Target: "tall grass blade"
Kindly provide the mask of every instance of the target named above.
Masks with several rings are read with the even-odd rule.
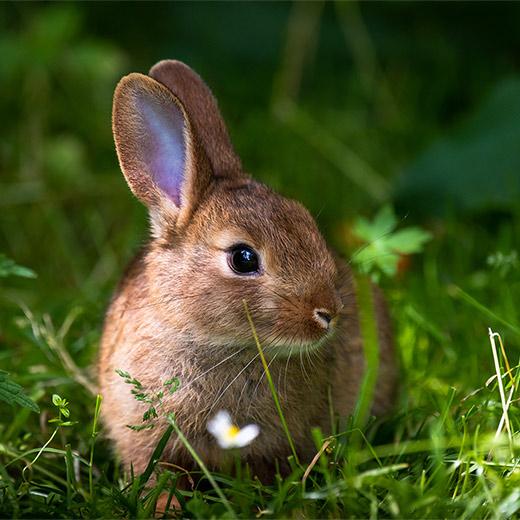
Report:
[[[259,354],[274,401],[279,417],[287,439],[293,456],[297,464],[299,464],[299,459],[296,451],[295,446],[282,410],[276,389],[269,370],[269,367],[262,348],[246,301],[243,299],[243,303],[247,318],[252,331],[253,337],[258,350]]]
[[[365,370],[362,382],[360,386],[359,395],[354,413],[354,428],[361,428],[364,426],[369,414],[372,404],[379,371],[379,346],[378,329],[375,314],[375,309],[373,299],[373,288],[370,279],[366,276],[359,274],[355,276],[360,329],[363,342],[364,355],[365,359]]]
[[[496,337],[500,337],[498,333],[493,332],[491,328],[488,328],[488,332],[491,346],[496,373],[502,408],[505,425],[509,441],[512,457],[514,456],[513,441],[511,427],[509,419],[508,410],[509,406],[505,394],[499,360],[495,340]],[[497,430],[497,437],[501,431]]]
[[[96,400],[94,415],[93,423],[90,442],[90,448],[89,471],[89,489],[91,500],[94,496],[93,475],[93,467],[95,444],[96,438],[98,434],[97,426],[100,414],[101,404],[102,400],[102,396],[98,394]]]
[[[504,319],[489,309],[459,287],[455,285],[450,285],[448,288],[448,294],[453,297],[458,298],[462,300],[480,312],[487,317],[503,325],[516,334],[520,336],[520,326],[519,326]]]

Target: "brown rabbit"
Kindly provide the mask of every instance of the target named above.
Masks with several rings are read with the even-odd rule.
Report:
[[[148,76],[135,73],[124,77],[116,88],[113,109],[113,130],[120,166],[133,193],[150,209],[151,239],[129,266],[108,310],[102,339],[99,375],[104,402],[103,413],[108,432],[125,464],[142,472],[164,428],[133,432],[127,425],[140,423],[147,406],[137,401],[115,369],[126,370],[151,392],[159,392],[165,380],[180,377],[181,385],[176,393],[164,395],[163,412],[174,412],[180,428],[210,468],[219,468],[224,454],[207,431],[207,421],[221,409],[228,410],[238,424],[253,422],[261,427],[260,437],[240,452],[258,476],[272,476],[275,459],[285,460],[290,451],[266,380],[243,305],[246,301],[268,361],[289,429],[301,458],[307,460],[316,452],[310,437],[311,428],[318,425],[325,432],[330,431],[330,403],[340,418],[353,412],[364,370],[354,283],[349,268],[332,254],[308,211],[301,204],[280,196],[245,173],[233,149],[215,99],[201,78],[182,62],[164,60],[153,67]],[[381,359],[372,412],[379,415],[390,408],[396,384],[391,332],[385,304],[378,290],[374,291],[380,333]],[[191,457],[175,438],[164,452],[163,459],[186,468],[194,467]]]

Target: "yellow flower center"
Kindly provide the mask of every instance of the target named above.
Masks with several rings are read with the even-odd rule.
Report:
[[[231,425],[226,432],[225,437],[229,440],[231,440],[235,438],[240,431],[240,429],[235,425]]]

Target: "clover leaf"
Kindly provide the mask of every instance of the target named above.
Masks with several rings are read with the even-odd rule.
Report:
[[[391,206],[387,205],[382,208],[371,221],[362,217],[358,218],[353,227],[353,233],[365,244],[354,253],[352,260],[361,273],[369,275],[376,281],[380,278],[381,273],[387,276],[392,277],[396,275],[400,256],[403,255],[422,252],[424,246],[432,237],[430,233],[418,227],[413,227],[397,230],[398,220]]]

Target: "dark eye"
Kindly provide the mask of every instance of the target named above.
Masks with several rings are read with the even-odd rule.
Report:
[[[238,244],[230,249],[228,257],[228,262],[232,270],[239,274],[251,274],[259,272],[259,261],[258,254],[249,246],[242,244]]]

